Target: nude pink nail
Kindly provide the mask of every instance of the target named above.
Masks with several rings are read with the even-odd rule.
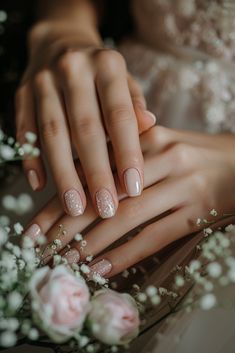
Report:
[[[80,259],[80,254],[78,250],[76,249],[71,249],[65,253],[63,257],[67,260],[69,265],[76,263],[78,263]]]
[[[151,119],[153,123],[153,125],[155,125],[157,120],[155,115],[151,112],[147,110],[146,109],[145,113],[147,116],[147,117]]]
[[[142,190],[141,185],[141,180],[140,175],[137,169],[133,168],[130,168],[126,170],[124,174],[124,181],[126,189],[128,196],[133,197],[138,196],[140,195]]]
[[[40,227],[36,224],[32,224],[24,233],[24,236],[26,236],[30,238],[34,241],[36,241],[39,236],[43,235],[43,234]]]
[[[27,175],[28,179],[30,185],[33,190],[34,191],[35,191],[40,188],[39,187],[40,185],[38,176],[35,170],[29,170]]]
[[[91,274],[98,274],[103,277],[104,276],[110,272],[112,268],[112,266],[111,262],[105,259],[103,259],[98,262],[91,266],[90,265]]]
[[[66,192],[65,191],[64,198],[66,207],[69,214],[74,217],[81,215],[84,211],[84,209],[81,198],[77,190],[73,189],[71,189]]]
[[[109,218],[114,216],[115,212],[115,207],[111,193],[106,189],[102,189],[96,193],[96,201],[98,210],[101,217],[105,219],[105,218]]]

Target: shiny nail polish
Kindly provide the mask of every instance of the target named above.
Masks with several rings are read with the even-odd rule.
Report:
[[[102,189],[96,193],[96,201],[98,210],[101,217],[105,219],[105,218],[109,218],[115,215],[115,207],[112,196],[108,190],[106,189]]]
[[[78,192],[74,189],[71,189],[64,193],[64,199],[67,210],[70,215],[75,217],[80,215],[83,214],[84,210],[84,209],[81,198]]]
[[[43,235],[43,234],[40,227],[36,224],[32,224],[24,233],[24,236],[28,236],[30,238],[34,241],[36,241],[39,236]]]
[[[98,262],[91,266],[90,265],[91,274],[98,274],[102,277],[109,273],[112,269],[112,265],[109,260],[103,259]]]
[[[132,197],[139,196],[141,193],[142,189],[141,184],[141,180],[140,175],[137,169],[134,168],[130,168],[126,170],[124,174],[124,181],[126,189],[128,196]]]
[[[69,265],[76,263],[78,263],[80,259],[80,254],[78,250],[76,249],[71,249],[65,253],[63,257],[67,260]]]
[[[35,170],[29,170],[27,176],[28,176],[28,180],[30,185],[34,192],[35,191],[38,189],[39,189],[40,184],[39,183],[39,179],[37,174]]]

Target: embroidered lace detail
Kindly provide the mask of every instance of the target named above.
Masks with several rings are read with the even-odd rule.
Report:
[[[156,45],[168,45],[185,46],[200,50],[215,57],[222,57],[226,60],[232,60],[235,55],[235,2],[231,0],[142,0],[133,0],[133,9],[137,27],[141,36]]]

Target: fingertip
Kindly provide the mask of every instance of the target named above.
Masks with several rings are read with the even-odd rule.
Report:
[[[141,175],[138,169],[136,168],[128,168],[124,173],[124,183],[126,191],[129,197],[136,197],[141,195],[142,191],[142,186],[143,184],[141,180]]]
[[[63,201],[65,206],[65,210],[67,214],[73,217],[76,217],[82,215],[84,212],[86,207],[86,203],[85,194],[82,198],[79,191],[73,188],[71,188],[64,192],[63,197]]]
[[[138,113],[136,109],[136,116],[137,114],[138,123],[139,133],[142,133],[146,131],[155,125],[156,125],[157,118],[156,117],[153,113],[147,110],[140,110],[139,108]]]
[[[114,198],[110,191],[108,189],[104,188],[103,188],[96,192],[95,197],[96,206],[98,210],[100,217],[104,219],[111,218],[115,215],[118,205],[117,197],[115,201]]]
[[[147,110],[145,110],[144,113],[145,119],[147,123],[148,120],[150,127],[151,125],[151,127],[155,125],[157,120],[156,116],[151,112]]]
[[[31,170],[28,170],[27,174],[27,178],[30,185],[33,191],[35,191],[39,190],[40,186],[40,183],[39,178],[37,172],[33,169],[29,169]]]

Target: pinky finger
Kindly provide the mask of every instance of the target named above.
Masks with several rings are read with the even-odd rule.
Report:
[[[140,233],[130,240],[118,247],[108,252],[95,260],[94,264],[90,267],[92,274],[97,273],[108,278],[113,276],[121,272],[160,250],[172,242],[196,230],[191,225],[189,211],[185,208],[181,208],[173,213],[145,227]]]
[[[16,113],[16,131],[17,141],[21,144],[25,144],[25,136],[27,132],[31,132],[37,135],[37,129],[35,112],[34,105],[34,98],[30,84],[26,82],[26,84],[20,87],[17,92],[15,101]],[[45,170],[42,158],[39,156],[24,159],[23,164],[24,171],[29,183],[31,187],[34,191],[40,190],[45,186],[46,180]],[[39,147],[39,143],[37,141],[36,147]]]
[[[139,84],[129,75],[128,76],[128,84],[131,97],[137,120],[138,124],[139,134],[140,134],[154,126],[156,123],[156,119],[155,115],[146,109],[146,102],[141,88]]]

